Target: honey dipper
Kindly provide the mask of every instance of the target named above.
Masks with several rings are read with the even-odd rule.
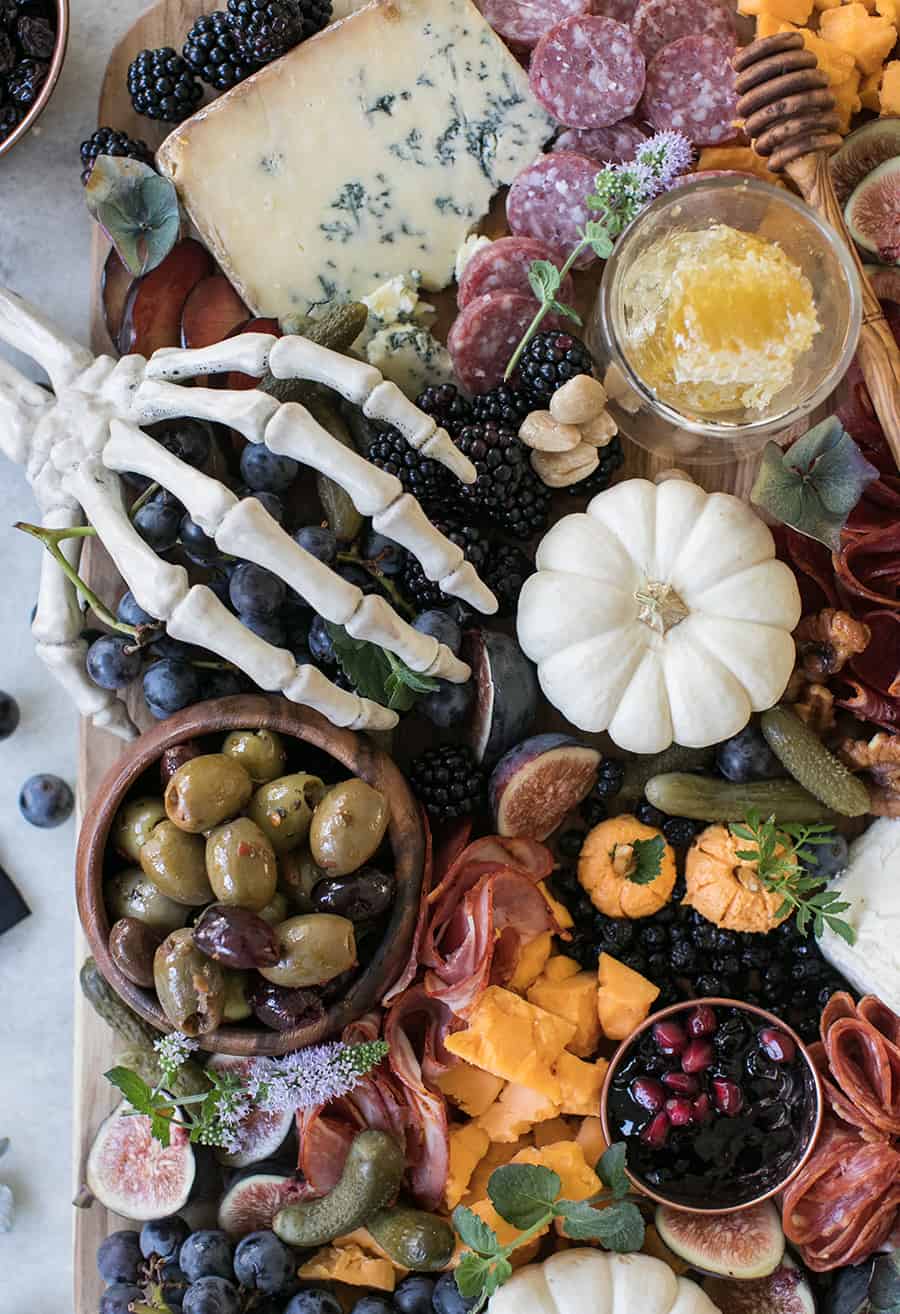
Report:
[[[850,251],[860,278],[864,308],[857,355],[874,408],[899,468],[900,464],[900,351],[847,230],[832,182],[827,158],[841,145],[834,99],[813,52],[806,49],[800,32],[786,32],[759,39],[737,53],[733,60],[738,115],[758,154],[766,159],[771,172],[786,174],[796,185],[804,200],[838,232]]]

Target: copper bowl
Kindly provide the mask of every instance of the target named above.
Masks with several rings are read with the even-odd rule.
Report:
[[[657,1022],[689,1011],[700,1003],[716,1008],[728,1008],[751,1014],[789,1036],[796,1044],[799,1057],[804,1061],[810,1079],[807,1089],[809,1105],[805,1140],[791,1164],[789,1171],[758,1195],[740,1202],[702,1207],[661,1193],[659,1188],[649,1185],[638,1175],[627,1169],[627,1174],[636,1190],[657,1202],[684,1212],[714,1215],[736,1212],[757,1205],[781,1192],[800,1172],[812,1153],[820,1131],[823,1115],[823,1098],[820,1080],[808,1049],[794,1030],[782,1020],[766,1010],[734,999],[711,997],[680,1002],[652,1014],[621,1042],[610,1062],[601,1093],[600,1110],[603,1134],[609,1145],[618,1137],[610,1122],[609,1101],[613,1079],[619,1067],[640,1037]]]
[[[66,53],[69,30],[69,0],[54,0],[56,19],[56,40],[47,75],[37,98],[21,122],[11,134],[0,141],[0,158],[10,151],[31,129],[50,100],[60,75]]]
[[[235,1055],[280,1055],[323,1040],[375,1007],[409,960],[417,918],[424,869],[425,841],[420,812],[403,776],[388,756],[377,749],[366,736],[334,727],[318,713],[276,697],[238,696],[193,705],[157,725],[132,743],[104,778],[85,811],[76,854],[76,895],[80,919],[95,959],[104,977],[128,1006],[163,1033],[172,1030],[153,991],[136,986],[117,967],[108,950],[110,923],[103,894],[104,878],[108,871],[107,839],[114,818],[122,802],[148,772],[154,773],[153,789],[159,790],[158,763],[163,751],[189,739],[221,735],[233,729],[265,727],[327,753],[350,774],[358,776],[385,794],[390,807],[389,842],[393,851],[396,892],[390,918],[380,945],[343,995],[329,1005],[322,1019],[281,1032],[247,1024],[226,1026],[197,1039],[204,1050]]]

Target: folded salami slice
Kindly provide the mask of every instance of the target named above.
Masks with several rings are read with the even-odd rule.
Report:
[[[587,206],[587,197],[594,191],[594,182],[598,169],[596,161],[576,152],[559,151],[542,156],[517,177],[507,196],[506,211],[509,228],[514,234],[541,239],[557,250],[568,252],[578,243],[585,223],[596,216]],[[576,266],[583,269],[597,258],[589,247],[579,258]]]
[[[719,38],[705,34],[682,37],[663,48],[649,64],[641,112],[657,130],[672,130],[681,132],[697,146],[715,145],[734,137],[737,106],[731,62],[732,46]]]
[[[552,147],[552,151],[572,151],[588,157],[600,165],[608,163],[624,163],[632,161],[636,151],[648,138],[633,120],[624,119],[618,123],[606,127],[589,129],[567,129],[557,138]]]
[[[593,0],[592,11],[595,15],[607,17],[624,24],[627,26],[631,24],[636,6],[638,0]]]
[[[633,112],[641,98],[645,81],[645,60],[636,41],[625,25],[605,16],[594,16],[566,18],[543,36],[534,50],[529,71],[531,89],[538,100],[560,123],[568,127],[591,128],[610,126]]]
[[[476,0],[477,6],[489,24],[503,39],[511,44],[528,48],[535,46],[544,34],[565,18],[591,13],[591,0]]]
[[[531,265],[536,260],[548,260],[559,268],[564,263],[565,255],[538,238],[512,236],[499,239],[476,251],[466,266],[458,290],[458,304],[461,309],[480,296],[496,291],[512,291],[528,296],[533,295],[528,276]],[[574,289],[571,277],[567,276],[558,297],[563,304],[573,305]]]
[[[719,38],[734,47],[736,40],[732,17],[725,7],[716,0],[638,0],[634,13],[632,31],[648,63],[664,47],[685,36],[706,33]]]

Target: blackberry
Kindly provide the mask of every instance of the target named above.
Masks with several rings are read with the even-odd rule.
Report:
[[[56,33],[51,23],[44,17],[23,16],[16,24],[16,32],[20,46],[26,56],[38,60],[49,61],[53,55],[56,39]]]
[[[624,463],[624,455],[620,439],[617,435],[603,448],[599,450],[600,463],[594,472],[579,482],[567,486],[565,491],[571,496],[584,497],[592,497],[608,488],[614,476]]]
[[[473,420],[480,423],[492,421],[517,431],[534,406],[525,393],[517,390],[506,384],[499,384],[489,392],[473,397],[470,408]]]
[[[247,59],[242,53],[228,15],[221,11],[197,17],[189,32],[182,50],[183,58],[201,79],[219,90],[227,90],[245,79],[259,67],[252,59]]]
[[[459,487],[460,500],[481,512],[489,514],[492,520],[498,520],[508,506],[515,502],[517,489],[522,482],[527,468],[527,452],[514,430],[505,428],[491,421],[481,424],[474,424],[463,427],[456,436],[456,446],[475,466],[477,473],[476,483]]]
[[[497,597],[499,605],[499,615],[511,615],[515,613],[521,591],[525,581],[535,570],[533,560],[520,548],[512,544],[501,543],[492,547],[486,563],[481,572],[481,577]]]
[[[410,763],[409,774],[413,792],[426,808],[430,816],[438,820],[445,820],[471,814],[480,807],[484,796],[485,777],[469,749],[462,746],[445,745],[438,748],[428,750]]]
[[[551,505],[551,492],[532,471],[530,466],[526,466],[514,500],[505,507],[497,526],[520,540],[526,540],[544,531],[548,522]]]
[[[419,408],[434,419],[439,426],[444,428],[454,438],[459,430],[472,421],[473,413],[470,404],[459,392],[454,384],[444,384],[427,388],[417,399],[416,403]]]
[[[551,331],[537,334],[525,349],[519,363],[516,379],[522,391],[529,397],[532,407],[546,408],[555,391],[568,380],[580,374],[593,374],[594,362],[584,343],[569,333]]]
[[[89,139],[82,142],[80,148],[80,157],[83,171],[81,177],[82,183],[87,183],[94,163],[100,155],[129,158],[153,166],[153,153],[144,141],[132,139],[125,133],[106,126],[97,128]]]
[[[174,123],[181,122],[192,114],[202,98],[202,86],[193,76],[191,68],[171,46],[141,51],[132,62],[128,69],[127,86],[135,112],[152,119]]]
[[[689,942],[677,941],[671,946],[670,955],[671,968],[680,975],[690,976],[696,973],[699,963],[699,958],[696,950]]]
[[[15,103],[28,109],[35,101],[46,78],[49,66],[46,62],[29,58],[19,62],[8,76],[6,84],[8,94]]]
[[[16,64],[16,52],[14,44],[11,37],[0,27],[0,77],[10,72]],[[2,95],[2,90],[0,90],[0,95]]]
[[[567,830],[560,835],[557,841],[557,847],[561,856],[568,859],[573,859],[579,857],[584,839],[583,831],[574,830]]]
[[[694,988],[696,995],[701,997],[708,996],[722,996],[726,993],[723,988],[723,984],[719,978],[707,973],[698,977],[694,984]]]
[[[602,800],[590,795],[580,806],[579,811],[588,828],[593,828],[607,819],[609,814],[608,808]]]
[[[593,795],[604,798],[610,798],[621,792],[625,774],[625,763],[619,759],[611,757],[604,757],[599,765],[597,781],[592,791]]]
[[[638,821],[647,826],[657,829],[661,829],[668,818],[662,811],[643,799],[634,812]]]
[[[693,841],[697,833],[697,823],[687,818],[679,817],[667,819],[663,824],[662,829],[666,841],[674,847],[688,847]]]
[[[331,0],[228,0],[228,11],[239,47],[246,57],[263,65],[280,57],[300,42],[325,27],[331,16]]]
[[[438,584],[428,580],[421,564],[409,553],[403,571],[399,578],[400,591],[421,611],[440,606],[447,601]],[[489,545],[482,533],[473,526],[435,519],[431,521],[438,530],[463,550],[466,559],[471,562],[477,572],[481,572],[488,557]]]
[[[427,509],[436,505],[446,507],[453,504],[456,494],[456,480],[441,464],[422,455],[409,445],[396,429],[387,428],[377,434],[366,452],[367,459],[374,465],[398,478],[406,491],[410,493]]]
[[[638,951],[630,951],[616,955],[623,965],[640,974],[646,976],[648,969],[648,961],[646,956],[642,953]]]

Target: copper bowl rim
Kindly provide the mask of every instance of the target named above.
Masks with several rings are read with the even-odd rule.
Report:
[[[419,808],[399,768],[364,735],[332,726],[321,714],[278,697],[243,695],[193,705],[161,722],[135,740],[109,770],[84,808],[75,861],[76,897],[80,921],[99,970],[118,996],[133,1010],[163,1034],[172,1031],[153,990],[136,985],[118,969],[108,950],[109,921],[103,896],[104,865],[109,832],[119,805],[143,774],[157,765],[164,750],[187,740],[232,730],[265,726],[330,754],[338,763],[361,778],[375,781],[388,795],[392,807],[388,831],[399,885],[383,940],[370,961],[344,994],[329,1004],[322,1019],[280,1032],[249,1021],[225,1026],[195,1038],[204,1051],[244,1056],[281,1055],[329,1038],[376,1006],[401,974],[412,945],[418,915],[425,860],[425,835]]]
[[[626,1169],[626,1174],[638,1192],[661,1204],[681,1212],[708,1215],[724,1215],[748,1209],[767,1201],[782,1191],[803,1169],[815,1149],[824,1116],[824,1102],[820,1078],[808,1048],[791,1026],[772,1013],[760,1007],[725,997],[703,997],[670,1005],[650,1015],[620,1043],[609,1063],[600,1096],[600,1115],[603,1134],[608,1145],[613,1143],[609,1120],[608,1103],[612,1080],[620,1064],[637,1039],[657,1022],[703,1004],[715,1007],[730,1007],[755,1015],[791,1037],[803,1058],[812,1077],[815,1103],[813,1126],[804,1152],[785,1177],[764,1192],[747,1201],[733,1205],[701,1208],[676,1201],[654,1190]]]
[[[13,149],[16,144],[23,139],[34,125],[48,104],[58,81],[66,55],[69,32],[69,0],[55,0],[57,20],[56,40],[47,75],[37,98],[15,130],[7,137],[0,142],[0,158]]]

